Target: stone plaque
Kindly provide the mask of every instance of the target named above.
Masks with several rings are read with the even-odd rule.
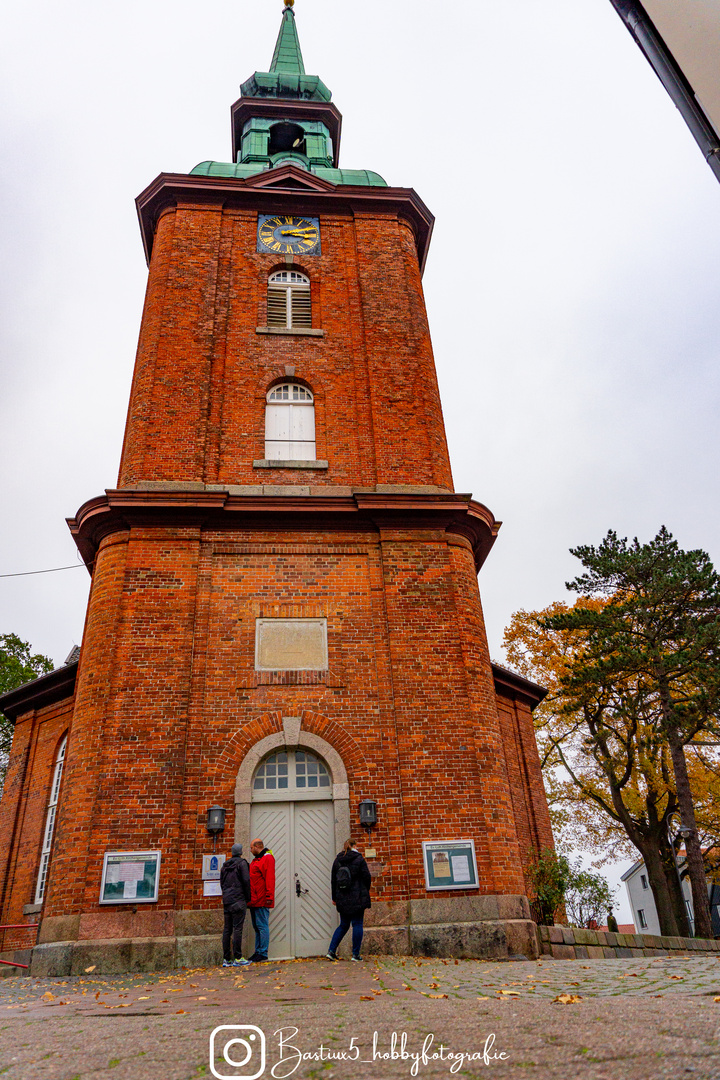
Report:
[[[256,624],[256,671],[324,670],[328,668],[327,619],[257,619]]]

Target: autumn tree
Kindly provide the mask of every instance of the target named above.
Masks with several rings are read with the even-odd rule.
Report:
[[[14,634],[0,635],[0,696],[32,680],[53,670],[54,665],[51,659],[41,654],[31,655],[31,646]],[[14,731],[14,723],[0,712],[0,793],[2,788]]]
[[[625,685],[618,694],[610,687],[587,687],[583,700],[566,692],[566,680],[586,648],[586,631],[550,628],[550,619],[574,610],[559,601],[540,612],[516,612],[505,634],[505,648],[511,666],[550,689],[548,695],[533,715],[554,828],[563,846],[599,852],[608,857],[632,856],[634,847],[645,860],[662,930],[664,934],[688,936],[689,928],[667,829],[667,820],[677,809],[669,750],[647,710],[647,702]],[[585,610],[598,610],[605,601],[580,598],[574,607]]]
[[[596,607],[579,607],[547,618],[548,629],[581,631],[586,637],[581,655],[563,677],[563,688],[570,700],[582,705],[594,698],[591,737],[599,742],[604,738],[607,718],[617,716],[620,705],[618,694],[638,705],[645,722],[654,725],[669,749],[692,890],[696,934],[703,937],[713,936],[706,879],[684,747],[703,731],[716,730],[720,707],[720,579],[705,551],[683,551],[664,526],[652,541],[641,545],[636,537],[630,544],[611,530],[599,546],[584,545],[571,550],[586,570],[566,585],[572,592],[607,601]],[[598,708],[598,697],[610,693],[615,697],[612,709]]]

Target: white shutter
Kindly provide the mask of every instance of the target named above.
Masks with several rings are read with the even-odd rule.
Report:
[[[267,300],[267,323],[269,327],[281,327],[286,328],[290,326],[290,313],[288,309],[288,302],[290,295],[290,290],[285,287],[278,288],[270,286],[268,289]]]
[[[294,404],[287,409],[291,414],[291,443],[292,451],[291,460],[316,460],[314,405]]]
[[[266,411],[265,456],[267,460],[287,460],[291,458],[290,428],[291,418],[291,406],[284,404],[266,404]]]

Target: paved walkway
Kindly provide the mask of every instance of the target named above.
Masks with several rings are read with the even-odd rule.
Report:
[[[10,1080],[188,1080],[211,1076],[208,1039],[217,1026],[250,1025],[260,1030],[217,1033],[215,1067],[220,1076],[353,1080],[392,1080],[403,1077],[525,1077],[536,1080],[720,1080],[720,957],[668,959],[515,962],[449,961],[384,958],[359,965],[313,960],[256,965],[244,971],[213,969],[158,973],[142,977],[103,977],[89,971],[79,978],[37,980],[17,977],[0,980],[0,1078]],[[223,1060],[224,1038],[250,1039],[233,1043],[227,1054],[236,1062],[251,1053],[244,1068],[234,1068]],[[266,1042],[266,1068],[260,1075],[258,1053],[263,1035]]]

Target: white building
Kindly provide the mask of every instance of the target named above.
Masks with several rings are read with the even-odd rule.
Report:
[[[661,934],[660,926],[652,891],[650,887],[648,874],[643,860],[638,860],[620,877],[626,887],[635,927],[637,933]],[[687,875],[683,880],[682,885],[690,923],[692,928],[694,919],[690,881]],[[685,863],[683,858],[680,862],[680,871],[684,870]]]

